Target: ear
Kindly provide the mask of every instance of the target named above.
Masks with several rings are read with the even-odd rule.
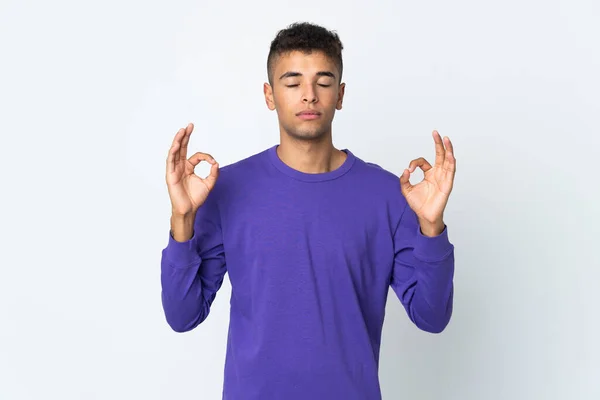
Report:
[[[272,87],[267,83],[265,82],[263,86],[263,90],[267,107],[271,110],[275,110],[275,104],[274,100]]]
[[[337,102],[336,107],[337,110],[341,110],[345,91],[345,87],[346,85],[345,83],[341,83],[338,92],[338,98]]]

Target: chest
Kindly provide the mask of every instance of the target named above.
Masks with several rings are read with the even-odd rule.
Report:
[[[222,222],[225,249],[230,271],[237,265],[245,264],[258,265],[273,265],[288,262],[299,265],[308,264],[319,264],[333,268],[342,264],[349,268],[363,268],[369,264],[385,265],[393,256],[391,229],[389,222],[387,205],[376,197],[363,193],[309,190],[303,191],[288,191],[281,188],[253,193],[247,193],[245,201],[235,203],[235,208],[227,210]]]

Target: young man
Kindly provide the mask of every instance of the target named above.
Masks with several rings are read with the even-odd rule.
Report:
[[[162,254],[162,300],[167,322],[177,332],[190,331],[206,319],[227,270],[232,287],[230,320],[224,377],[223,399],[243,400],[298,399],[372,400],[381,398],[378,376],[380,341],[388,290],[391,286],[417,328],[437,334],[446,328],[452,314],[454,259],[453,246],[449,241],[443,215],[453,184],[456,164],[450,140],[432,132],[437,156],[433,166],[421,157],[411,161],[400,177],[361,159],[348,150],[337,150],[332,143],[332,122],[336,110],[341,110],[345,86],[342,82],[342,45],[337,35],[317,25],[301,23],[280,31],[272,43],[267,63],[269,83],[264,85],[266,105],[278,114],[281,143],[221,169],[212,156],[198,152],[187,158],[187,145],[194,126],[179,129],[168,155],[166,179],[172,206],[171,229],[167,245]],[[210,176],[204,179],[194,175],[194,167],[203,160],[212,164]],[[408,179],[418,166],[424,171],[424,180],[413,186]]]

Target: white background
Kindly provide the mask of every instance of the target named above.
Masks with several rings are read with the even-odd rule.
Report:
[[[381,353],[381,384],[385,399],[600,399],[600,256],[600,181],[598,172],[600,99],[600,4],[596,1],[478,1],[270,2],[28,1],[0,1],[0,118],[2,177],[0,299],[0,399],[220,399],[230,290],[227,277],[206,322],[189,334],[173,333],[164,319],[160,299],[160,255],[168,237],[170,208],[164,177],[166,155],[176,130],[191,121],[196,124],[189,151],[209,151],[223,166],[260,151],[278,142],[277,115],[266,108],[262,91],[269,45],[278,30],[295,21],[311,21],[337,31],[344,44],[346,99],[333,124],[335,145],[399,174],[414,157],[434,158],[432,129],[453,139],[458,165],[454,191],[445,214],[451,241],[456,246],[455,311],[449,327],[439,336],[421,332],[410,323],[397,298],[390,292]]]

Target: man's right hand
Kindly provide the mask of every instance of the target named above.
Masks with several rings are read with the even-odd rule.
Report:
[[[210,191],[214,188],[219,172],[219,168],[218,164],[210,154],[197,152],[187,159],[187,148],[190,136],[194,127],[191,122],[186,128],[181,128],[175,136],[171,147],[168,154],[166,165],[166,181],[172,206],[172,213],[174,218],[181,219],[193,219],[198,209],[206,200]],[[202,161],[206,161],[211,164],[211,169],[209,177],[201,178],[194,173],[194,168]]]

